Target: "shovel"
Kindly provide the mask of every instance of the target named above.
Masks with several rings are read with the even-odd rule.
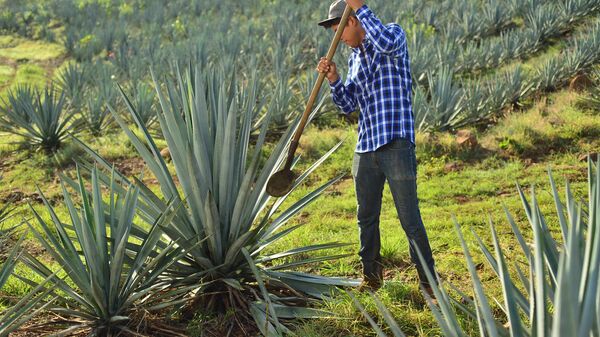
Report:
[[[274,197],[281,197],[290,192],[298,176],[295,172],[291,171],[291,167],[301,136],[306,125],[312,109],[325,78],[326,73],[320,73],[313,88],[298,128],[295,133],[289,148],[287,157],[284,168],[271,176],[267,184],[266,190],[268,194]],[[326,56],[327,60],[331,61],[335,53],[348,19],[352,10],[350,6],[346,5],[346,7],[333,40]]]

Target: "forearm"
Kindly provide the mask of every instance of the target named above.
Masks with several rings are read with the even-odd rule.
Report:
[[[356,101],[353,95],[348,91],[346,87],[341,81],[338,77],[337,81],[330,83],[332,98],[335,104],[346,114],[353,113],[356,109]]]

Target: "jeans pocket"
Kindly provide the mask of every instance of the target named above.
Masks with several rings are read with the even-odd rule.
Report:
[[[416,179],[416,160],[414,150],[412,147],[403,147],[399,148],[391,147],[381,153],[380,160],[380,164],[383,168],[387,178],[390,180],[412,180]]]

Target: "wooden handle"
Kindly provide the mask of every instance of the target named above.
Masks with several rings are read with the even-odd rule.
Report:
[[[324,73],[320,73],[313,88],[298,128],[295,133],[289,149],[288,156],[285,166],[285,169],[289,170],[291,166],[300,139],[304,129],[308,121],[309,116],[325,78],[326,74]],[[325,58],[329,61],[332,60],[335,54],[345,27],[349,17],[352,12],[352,8],[347,4],[337,29],[336,33]]]

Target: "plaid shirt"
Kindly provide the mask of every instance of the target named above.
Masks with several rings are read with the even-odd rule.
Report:
[[[339,79],[335,82],[330,84],[333,101],[346,114],[355,111],[358,105],[361,111],[359,116],[358,141],[355,152],[362,153],[374,151],[395,139],[400,138],[409,139],[414,145],[414,120],[411,101],[412,85],[409,56],[405,34],[402,28],[396,24],[383,25],[370,9],[365,5],[355,12],[366,32],[366,36],[362,44],[362,48],[353,48],[348,64],[349,68],[348,74],[345,84]]]

